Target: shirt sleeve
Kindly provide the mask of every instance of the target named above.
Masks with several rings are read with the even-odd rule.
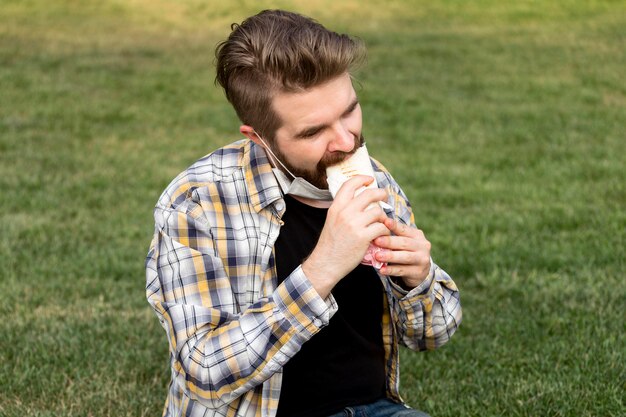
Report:
[[[302,345],[327,324],[338,308],[332,296],[324,300],[319,296],[299,267],[268,297],[261,298],[240,312],[227,271],[232,271],[238,268],[225,268],[223,259],[211,248],[216,246],[205,220],[190,210],[157,208],[155,212],[155,232],[146,261],[146,295],[167,334],[173,371],[176,381],[187,396],[213,409],[227,404],[261,384],[279,370],[300,349]]]
[[[462,319],[462,312],[458,289],[451,277],[431,260],[431,268],[428,277],[419,285],[408,292],[396,283],[390,280],[394,297],[392,304],[396,318],[396,328],[401,342],[410,349],[417,350],[432,350],[445,344],[451,337],[458,327]]]

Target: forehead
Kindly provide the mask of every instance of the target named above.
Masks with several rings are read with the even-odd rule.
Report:
[[[272,107],[281,121],[281,126],[278,130],[285,130],[290,134],[307,127],[326,124],[330,124],[335,120],[341,117],[349,106],[355,101],[356,95],[350,76],[346,73],[325,83],[300,92],[282,92],[275,95],[272,100]]]

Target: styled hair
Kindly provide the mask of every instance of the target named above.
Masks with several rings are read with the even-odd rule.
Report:
[[[279,10],[266,10],[245,20],[240,24],[232,23],[230,36],[216,47],[216,82],[222,86],[228,100],[233,106],[240,120],[245,124],[251,126],[268,140],[273,141],[276,130],[281,126],[281,121],[271,105],[273,96],[278,93],[303,91],[322,84],[345,73],[349,73],[365,61],[365,49],[361,41],[346,35],[330,31],[314,20],[296,13]]]

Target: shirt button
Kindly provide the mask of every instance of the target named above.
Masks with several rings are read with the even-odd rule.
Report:
[[[281,201],[280,201],[276,203],[275,207],[278,212],[282,211],[285,207],[284,203]]]

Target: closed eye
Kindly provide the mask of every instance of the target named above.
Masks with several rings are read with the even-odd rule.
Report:
[[[359,104],[358,98],[357,100],[356,98],[346,110],[343,115],[343,117],[347,116],[353,112]]]
[[[309,127],[304,129],[296,134],[294,138],[303,139],[312,138],[330,126],[326,124],[321,124],[323,125],[318,125]],[[352,103],[348,106],[341,116],[342,118],[347,117],[353,113],[359,104],[358,98],[355,98]]]
[[[316,126],[304,130],[297,134],[296,138],[302,138],[304,139],[313,137],[322,131],[325,127],[326,126]]]

